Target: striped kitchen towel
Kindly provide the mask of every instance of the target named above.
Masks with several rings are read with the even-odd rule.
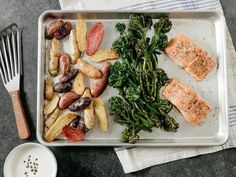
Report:
[[[115,148],[118,157],[123,167],[125,173],[128,173],[136,171],[155,165],[165,163],[176,160],[195,156],[203,154],[211,153],[222,150],[228,148],[236,147],[236,105],[236,95],[236,55],[232,41],[229,33],[227,29],[227,38],[228,72],[228,76],[230,81],[229,84],[229,99],[230,111],[229,115],[230,119],[230,136],[226,144],[221,146],[209,147],[174,147],[140,148],[142,147],[125,149],[126,148]],[[144,0],[59,0],[62,9],[73,10],[141,10],[209,10],[222,10],[219,0],[148,0],[150,1]]]

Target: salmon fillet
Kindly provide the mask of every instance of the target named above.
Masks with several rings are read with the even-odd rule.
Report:
[[[182,35],[177,35],[173,38],[172,38],[165,49],[165,52],[176,64],[185,69],[185,71],[189,73],[191,75],[197,80],[203,80],[213,69],[216,65],[216,62],[210,57],[208,55],[206,51],[198,46],[188,38],[186,36]]]
[[[211,112],[211,109],[205,101],[201,99],[199,99],[193,106],[190,110],[183,114],[188,122],[189,122],[194,125],[196,125],[200,124],[205,117],[206,117],[209,112]]]
[[[181,112],[188,122],[194,125],[196,125],[200,124],[211,110],[210,106],[202,99],[200,95],[196,93],[196,92],[186,85],[182,83],[177,79],[172,79],[172,81],[164,88],[163,92],[163,96],[164,96]]]
[[[199,97],[196,92],[195,92],[191,89],[187,87],[178,80],[177,79],[173,79],[165,88],[163,92],[163,95],[173,104],[179,109],[182,114],[185,112],[187,112],[192,106],[194,104],[198,101],[198,97]]]

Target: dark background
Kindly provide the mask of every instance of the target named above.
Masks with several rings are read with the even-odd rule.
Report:
[[[150,176],[167,177],[188,177],[201,176],[206,177],[210,176],[219,177],[227,177],[236,176],[236,149],[230,149],[211,154],[177,161],[152,167],[132,174],[124,174],[122,167],[112,147],[65,147],[63,148],[51,148],[56,156],[58,164],[58,177],[84,177],[88,176],[95,177],[115,177],[119,176],[136,177]],[[24,73],[24,79],[22,83],[22,97],[27,117],[28,118],[32,134],[30,141],[36,141],[35,131],[36,119],[36,104],[37,60],[37,38],[38,18],[40,14],[46,10],[53,9],[60,9],[58,0],[0,0],[0,29],[9,24],[15,22],[21,27],[23,27],[23,51]],[[18,137],[10,98],[1,82],[0,83],[0,172],[0,176],[3,176],[3,167],[4,161],[8,153],[16,146],[26,141],[20,141]],[[236,42],[236,0],[221,0],[229,30],[235,45]]]

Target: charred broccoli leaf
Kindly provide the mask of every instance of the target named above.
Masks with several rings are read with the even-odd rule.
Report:
[[[126,143],[130,143],[132,144],[136,143],[139,138],[138,133],[140,130],[140,129],[134,126],[129,126],[127,127],[126,127],[124,131],[122,133],[121,138],[122,142]]]

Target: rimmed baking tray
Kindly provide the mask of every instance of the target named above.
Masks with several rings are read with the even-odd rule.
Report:
[[[220,145],[226,142],[228,135],[228,113],[227,90],[227,76],[225,26],[225,22],[221,12],[209,11],[189,11],[185,12],[165,11],[161,12],[151,11],[146,12],[142,11],[135,11],[133,12],[123,11],[53,11],[45,11],[39,18],[38,31],[38,64],[37,109],[37,137],[40,143],[49,146],[207,146]],[[208,51],[209,55],[215,58],[219,66],[203,81],[197,82],[183,70],[174,63],[163,53],[159,58],[160,67],[164,69],[170,77],[176,77],[194,89],[209,103],[213,110],[207,117],[203,123],[199,126],[193,126],[186,122],[182,115],[175,108],[170,112],[180,125],[177,133],[164,132],[159,129],[154,128],[152,133],[141,132],[139,141],[135,144],[125,144],[120,141],[120,134],[123,127],[113,122],[112,118],[108,116],[109,126],[109,132],[103,133],[96,127],[87,134],[85,140],[81,142],[71,142],[66,140],[60,139],[51,142],[47,142],[43,139],[44,125],[43,106],[44,108],[44,82],[47,72],[46,66],[48,54],[47,49],[49,41],[45,39],[45,30],[47,25],[52,21],[59,18],[72,22],[74,26],[76,19],[81,18],[85,19],[89,27],[94,23],[99,21],[103,23],[105,28],[105,34],[100,48],[104,49],[111,48],[112,42],[118,37],[118,33],[116,32],[114,27],[117,22],[127,22],[131,13],[141,13],[151,15],[155,21],[162,15],[168,15],[174,26],[169,34],[169,38],[177,34],[184,34],[194,41],[200,46]],[[102,96],[106,101],[112,96],[118,94],[117,90],[108,87]],[[63,51],[70,53],[70,49],[67,38],[63,42]]]

